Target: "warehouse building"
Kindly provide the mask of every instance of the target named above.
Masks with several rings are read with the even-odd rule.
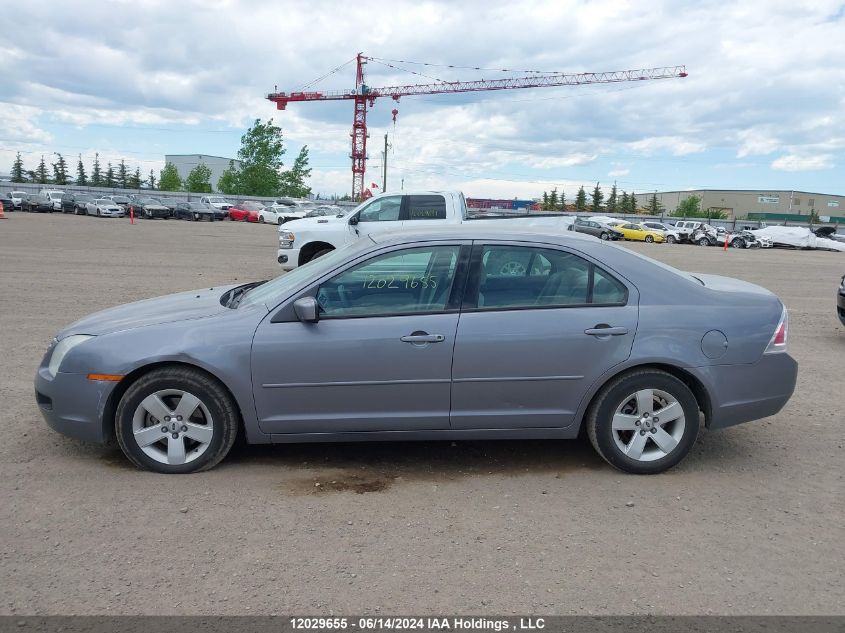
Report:
[[[165,161],[174,164],[181,179],[184,181],[192,170],[200,164],[206,165],[211,171],[211,175],[210,182],[214,191],[218,191],[217,183],[224,171],[229,168],[230,161],[233,161],[236,168],[241,169],[241,162],[237,160],[223,157],[197,154],[189,155],[165,155]]]
[[[779,216],[808,216],[813,211],[824,221],[836,221],[825,218],[841,217],[845,215],[845,195],[839,195],[790,190],[724,190],[701,189],[697,190],[656,192],[657,199],[668,213],[674,211],[682,201],[691,196],[698,196],[701,200],[701,208],[705,213],[708,209],[724,211],[728,218],[771,219],[785,219]],[[647,207],[654,193],[635,193],[638,207]]]

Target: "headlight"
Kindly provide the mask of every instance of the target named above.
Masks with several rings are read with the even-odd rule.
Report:
[[[65,338],[58,342],[54,347],[48,367],[48,371],[51,376],[55,377],[59,369],[64,358],[70,350],[89,339],[94,337],[90,335],[73,335]]]
[[[295,236],[293,232],[285,230],[279,230],[279,242],[280,248],[292,248],[295,238]]]

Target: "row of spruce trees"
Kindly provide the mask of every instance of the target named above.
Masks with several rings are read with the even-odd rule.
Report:
[[[565,198],[565,193],[555,188],[550,192],[544,191],[540,205],[541,210],[550,211],[574,211],[580,213],[590,212],[594,214],[605,213],[621,213],[630,214],[645,213],[653,215],[659,215],[665,210],[655,194],[652,195],[646,207],[638,207],[634,192],[629,193],[623,190],[620,195],[615,182],[606,199],[598,181],[589,197],[582,185],[579,189],[573,204],[568,204]]]
[[[11,181],[17,183],[51,184],[59,186],[75,184],[83,186],[138,189],[148,184],[155,189],[156,179],[151,169],[148,179],[144,179],[138,166],[131,172],[123,159],[115,168],[110,161],[104,170],[96,153],[90,175],[87,171],[80,155],[77,163],[75,176],[70,175],[67,162],[61,154],[55,153],[57,160],[48,166],[43,154],[36,169],[26,169],[20,153],[18,151],[11,170]]]

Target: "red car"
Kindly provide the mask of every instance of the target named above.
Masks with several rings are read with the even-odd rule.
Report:
[[[236,221],[244,221],[257,223],[259,213],[264,207],[263,205],[257,202],[249,201],[244,201],[236,204],[227,211],[231,220]]]

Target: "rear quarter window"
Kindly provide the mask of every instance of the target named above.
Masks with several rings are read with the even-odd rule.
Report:
[[[409,198],[407,220],[423,220],[446,219],[446,208],[445,197],[438,195],[411,195]]]

